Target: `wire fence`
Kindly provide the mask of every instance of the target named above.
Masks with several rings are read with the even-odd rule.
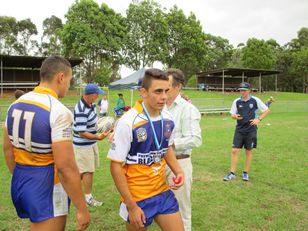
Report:
[[[200,112],[210,113],[215,112],[228,112],[230,109],[232,102],[230,102],[222,98],[193,98],[192,103],[198,108]],[[297,101],[293,100],[295,101],[281,101],[273,102],[270,108],[272,114],[273,113],[304,112],[308,112],[308,101]],[[3,124],[5,120],[9,104],[4,104],[6,105],[0,105],[0,123]],[[75,105],[65,105],[72,111],[73,111]]]

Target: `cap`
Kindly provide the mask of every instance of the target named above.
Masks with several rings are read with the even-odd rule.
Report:
[[[94,94],[104,94],[105,92],[99,88],[96,84],[88,84],[85,88],[85,95]]]
[[[244,90],[245,91],[250,89],[250,84],[246,82],[241,82],[243,83],[240,83],[238,91],[239,90]]]

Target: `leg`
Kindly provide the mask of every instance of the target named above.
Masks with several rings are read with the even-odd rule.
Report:
[[[129,224],[127,221],[126,223],[126,230],[129,231],[144,231],[148,230],[145,228],[141,228],[139,229],[134,226],[135,225]]]
[[[238,155],[240,151],[240,149],[236,148],[232,148],[231,157],[231,172],[235,173],[236,171],[236,166],[238,158]]]
[[[40,230],[49,231],[63,231],[65,230],[66,220],[66,216],[60,216],[58,217],[57,217],[46,220],[39,222],[35,222],[31,223],[30,228],[31,231],[42,231]]]
[[[246,155],[246,159],[244,169],[245,172],[249,172],[249,170],[252,160],[252,149],[245,149]]]
[[[165,214],[157,215],[155,218],[155,220],[163,231],[184,231],[184,227],[181,216],[179,212],[175,212],[177,213],[169,214]]]
[[[84,189],[84,193],[87,194],[91,194],[92,190],[93,174],[92,172],[86,172],[82,174],[82,178]]]

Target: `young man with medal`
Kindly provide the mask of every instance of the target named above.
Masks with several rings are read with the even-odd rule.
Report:
[[[126,222],[126,230],[144,230],[155,220],[163,230],[175,230],[184,231],[184,229],[179,209],[178,203],[171,189],[177,189],[183,185],[184,181],[184,174],[176,159],[172,149],[173,139],[171,135],[174,127],[174,123],[171,114],[163,109],[167,99],[167,93],[169,89],[169,85],[168,78],[164,72],[158,69],[148,69],[145,73],[140,91],[142,101],[137,101],[136,105],[119,119],[114,135],[112,144],[107,157],[111,160],[111,173],[117,188],[121,195],[120,215]],[[169,186],[165,173],[166,163],[175,175],[174,182]]]

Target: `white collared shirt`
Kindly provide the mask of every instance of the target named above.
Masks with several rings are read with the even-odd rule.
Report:
[[[182,98],[179,93],[175,100],[169,108],[166,105],[166,109],[172,114],[175,124],[175,127],[172,135],[174,139],[175,153],[178,154],[191,154],[192,148],[200,146],[202,142],[201,131],[200,125],[201,115],[197,108],[192,104]]]

